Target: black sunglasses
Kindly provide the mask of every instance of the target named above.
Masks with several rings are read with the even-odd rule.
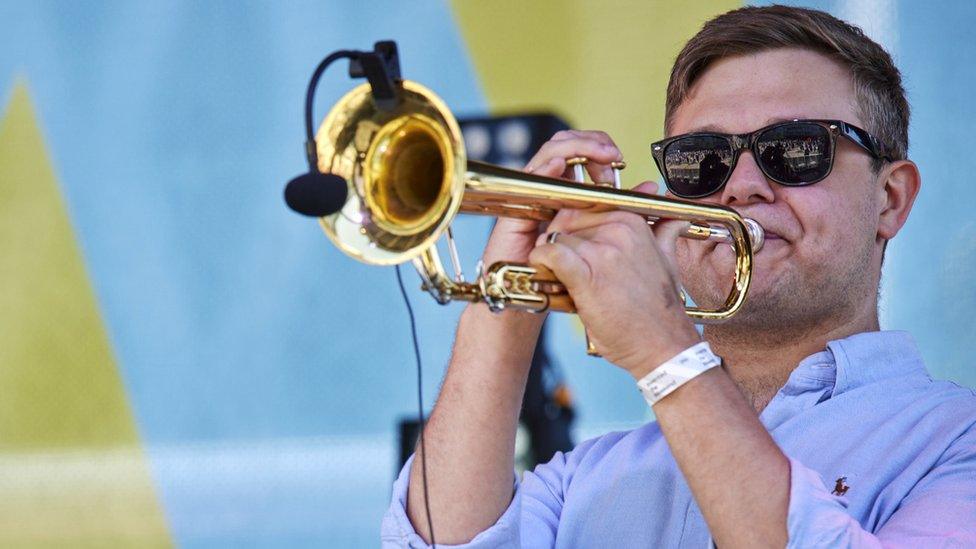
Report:
[[[767,178],[785,186],[803,186],[821,181],[829,175],[833,166],[837,136],[843,136],[866,151],[874,158],[889,161],[877,139],[863,129],[839,120],[793,120],[773,124],[745,134],[728,134],[709,132],[685,134],[671,137],[652,144],[652,155],[670,192],[681,198],[700,198],[719,191],[726,183],[734,170],[742,150],[750,150],[761,170]]]

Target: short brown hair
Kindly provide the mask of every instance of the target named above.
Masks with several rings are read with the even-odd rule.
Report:
[[[670,133],[672,119],[677,108],[687,97],[693,85],[713,61],[726,57],[752,54],[779,48],[801,48],[823,54],[850,70],[853,81],[856,105],[866,129],[880,140],[884,154],[891,159],[904,159],[907,155],[910,110],[901,81],[901,75],[888,53],[879,45],[864,35],[862,30],[821,11],[776,5],[765,7],[745,7],[728,12],[712,19],[687,43],[677,57],[671,73],[667,91],[665,121],[665,130]],[[875,169],[881,166],[878,160]]]

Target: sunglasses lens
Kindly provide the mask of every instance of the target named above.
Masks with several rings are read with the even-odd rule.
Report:
[[[669,190],[679,197],[692,198],[705,196],[718,190],[726,180],[732,164],[733,154],[731,144],[727,139],[715,136],[700,135],[682,138],[670,143],[664,151],[665,180]]]
[[[756,143],[759,155],[759,163],[767,175],[782,184],[800,186],[821,180],[829,173],[832,160],[829,131],[818,124],[799,122],[774,127],[760,135]]]

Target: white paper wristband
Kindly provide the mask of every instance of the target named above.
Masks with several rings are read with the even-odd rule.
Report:
[[[652,406],[682,385],[704,372],[714,367],[721,365],[721,359],[712,352],[707,342],[700,342],[675,356],[658,367],[637,382],[637,386],[647,402]]]

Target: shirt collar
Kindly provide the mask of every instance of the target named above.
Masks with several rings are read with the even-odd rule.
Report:
[[[913,374],[927,375],[920,353],[912,336],[906,331],[877,331],[855,334],[845,338],[829,341],[826,350],[810,355],[801,362],[791,375],[788,385],[794,382],[834,383],[832,396],[866,385],[886,379]]]
[[[856,334],[843,339],[828,342],[828,348],[835,358],[837,371],[835,387],[833,392],[835,395],[858,387],[891,378],[914,374],[927,375],[922,358],[914,339],[907,331],[878,331]]]

